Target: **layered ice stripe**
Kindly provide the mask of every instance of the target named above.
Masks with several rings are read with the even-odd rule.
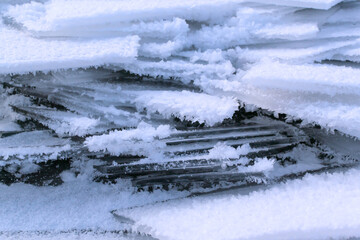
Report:
[[[225,51],[222,53],[229,58],[245,64],[248,63],[255,63],[260,62],[265,59],[269,59],[295,64],[313,63],[315,61],[320,61],[324,59],[334,59],[342,57],[344,59],[349,58],[349,55],[344,56],[344,54],[352,51],[359,42],[358,38],[352,39],[345,39],[342,38],[338,39],[320,39],[308,41],[308,40],[301,41],[264,44],[250,45],[239,47]]]
[[[197,1],[187,0],[183,1],[179,0],[169,2],[165,0],[148,1],[144,0],[136,1],[120,1],[110,0],[98,2],[93,0],[89,1],[79,0],[74,1],[62,0],[52,0],[44,4],[33,2],[26,4],[10,7],[6,15],[11,18],[22,24],[29,30],[40,31],[44,31],[60,29],[69,25],[73,26],[98,25],[115,22],[131,22],[141,20],[145,21],[152,20],[172,19],[174,17],[181,17],[189,20],[204,21],[216,21],[234,13],[236,6],[243,0],[228,0],[224,1],[216,0],[205,0]]]
[[[219,48],[223,49],[241,44],[272,41],[280,39],[296,40],[314,38],[319,31],[319,25],[334,11],[316,12],[309,14],[298,12],[299,8],[263,4],[253,3],[258,1],[248,1],[234,0],[220,1],[216,0],[208,1],[177,1],[169,3],[165,1],[135,1],[104,1],[100,4],[96,2],[53,0],[44,4],[35,2],[9,7],[4,19],[11,25],[23,26],[35,36],[48,37],[70,36],[93,37],[116,37],[128,35],[139,35],[142,39],[142,52],[145,56],[165,58],[170,56],[173,51],[194,46],[204,50],[208,48]],[[330,1],[290,1],[275,2],[275,4],[288,6],[307,7],[307,3],[330,4]],[[162,49],[168,49],[173,48],[171,52]],[[154,44],[151,40],[156,40]]]
[[[158,20],[144,22],[142,21],[133,23],[121,22],[105,23],[102,25],[96,24],[92,25],[90,24],[82,26],[73,26],[73,24],[68,25],[59,30],[53,31],[28,31],[31,35],[39,37],[71,37],[94,38],[102,38],[121,37],[129,35],[137,35],[146,40],[165,41],[177,37],[185,35],[189,31],[189,27],[185,20],[180,18],[175,17],[175,18],[168,20]],[[11,20],[6,18],[9,24],[14,24]]]
[[[119,1],[109,0],[100,2],[79,0],[74,1],[64,0],[52,0],[44,4],[35,2],[10,7],[6,15],[14,19],[30,30],[40,31],[44,31],[52,29],[59,29],[67,25],[77,25],[102,24],[108,22],[129,22],[139,20],[167,19],[175,17],[175,16],[198,21],[217,21],[230,14],[233,14],[239,3],[246,2],[258,2],[268,4],[269,2],[264,0],[228,0],[224,1],[214,0],[201,1],[187,0],[183,1],[179,0],[169,2],[165,0],[149,1],[144,0],[136,1]],[[289,6],[307,8],[327,9],[342,1],[340,0],[278,0],[271,2],[272,4]]]
[[[236,70],[235,69],[229,60],[215,63],[210,63],[208,64],[203,62],[201,63],[185,61],[184,60],[173,58],[175,59],[168,60],[154,61],[138,60],[128,63],[120,64],[119,67],[140,75],[161,76],[165,78],[177,77],[182,81],[188,83],[194,80],[198,79],[202,77],[212,78],[219,79],[225,79],[233,75]]]
[[[356,46],[351,47],[348,49],[343,50],[345,51],[340,51],[335,54],[330,58],[334,60],[347,61],[351,61],[357,63],[359,63],[360,61],[360,45],[356,45]]]
[[[115,64],[132,62],[137,55],[139,37],[135,36],[131,36],[124,38],[116,38],[108,40],[94,40],[88,41],[66,40],[47,40],[32,38],[23,33],[13,30],[9,30],[2,28],[0,34],[0,74],[13,73],[23,73],[39,71],[45,71],[61,69],[95,66],[114,63]]]
[[[28,162],[35,161],[36,163],[37,159],[36,158],[32,159],[31,155],[41,155],[46,154],[50,155],[49,159],[56,159],[60,153],[71,149],[70,141],[66,139],[60,139],[53,136],[47,131],[36,131],[32,132],[25,132],[21,133],[5,138],[0,138],[0,157],[6,161],[0,161],[0,165],[6,165],[8,158],[15,157],[19,160],[24,159]]]
[[[310,64],[296,65],[265,60],[263,62],[256,64],[241,78],[240,82],[262,88],[272,88],[283,89],[293,91],[301,91],[318,92],[333,95],[347,93],[358,94],[360,85],[360,70],[354,68],[329,65],[319,65]]]

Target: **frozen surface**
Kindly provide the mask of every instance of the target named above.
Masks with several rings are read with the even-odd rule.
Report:
[[[35,174],[39,168],[37,164],[45,159],[56,160],[65,151],[76,150],[111,159],[121,158],[129,154],[147,157],[137,162],[146,163],[194,160],[219,160],[221,167],[236,162],[236,173],[258,173],[270,178],[309,171],[317,171],[324,166],[317,153],[300,144],[284,157],[300,159],[296,164],[281,166],[277,160],[265,157],[251,159],[243,156],[253,151],[249,144],[231,148],[231,141],[215,141],[216,137],[242,139],[242,132],[213,134],[211,145],[207,140],[193,145],[182,131],[175,131],[169,120],[175,117],[188,124],[202,123],[207,127],[216,125],[231,117],[240,105],[250,111],[259,108],[269,110],[277,118],[279,113],[286,113],[289,120],[300,118],[304,124],[310,123],[360,138],[360,28],[359,1],[323,0],[174,0],[141,0],[137,1],[115,0],[97,1],[91,0],[7,1],[0,2],[0,166],[10,171],[14,165],[20,174]],[[76,162],[60,176],[65,183],[56,187],[37,187],[18,183],[10,186],[0,185],[0,238],[17,239],[25,238],[64,239],[81,238],[77,231],[87,230],[84,239],[107,238],[124,237],[112,233],[126,229],[147,233],[162,239],[226,239],[257,238],[261,239],[298,238],[319,239],[360,236],[359,204],[360,194],[359,168],[340,173],[308,176],[258,191],[249,189],[153,204],[158,201],[188,196],[188,192],[136,192],[124,181],[108,185],[88,181],[93,177],[92,160],[82,162],[76,157]],[[136,222],[133,226],[119,222],[109,212],[115,209]],[[175,145],[182,141],[182,151],[207,149],[203,152],[186,155],[175,155],[176,146],[165,143],[172,140]],[[33,120],[50,130],[38,130]],[[176,134],[185,136],[180,141]]]
[[[256,238],[264,239],[275,238],[294,238],[325,239],[329,237],[348,237],[360,235],[358,216],[359,212],[358,201],[360,193],[359,178],[359,170],[355,169],[344,173],[328,174],[308,176],[301,180],[290,181],[286,183],[263,190],[236,191],[168,202],[153,205],[154,202],[187,196],[186,192],[174,192],[134,193],[124,182],[113,185],[106,185],[99,183],[89,183],[85,174],[80,174],[76,179],[72,172],[63,175],[66,184],[56,187],[38,187],[22,184],[17,184],[10,186],[0,185],[1,192],[0,199],[3,206],[0,211],[0,232],[2,236],[23,235],[30,237],[38,231],[43,238],[54,235],[61,239],[66,237],[74,229],[80,229],[92,230],[94,234],[122,229],[128,229],[129,225],[123,223],[112,216],[110,211],[118,209],[117,213],[130,218],[136,221],[133,230],[152,234],[161,239],[201,239],[205,237],[209,239]],[[92,239],[90,234],[83,239]]]
[[[359,230],[360,222],[358,218],[360,211],[358,204],[358,200],[360,196],[359,175],[359,170],[352,170],[345,173],[329,174],[314,176],[307,176],[302,180],[291,181],[266,190],[260,190],[247,194],[236,193],[230,194],[220,194],[212,196],[193,198],[186,200],[169,202],[146,207],[118,211],[122,216],[129,217],[137,222],[131,228],[136,231],[150,233],[155,237],[162,239],[247,239],[289,239],[321,239],[359,236]]]
[[[126,184],[106,185],[99,183],[92,183],[80,177],[76,178],[68,178],[67,182],[61,186],[57,187],[39,187],[23,184],[17,184],[10,186],[0,184],[1,192],[0,198],[2,207],[0,211],[0,234],[8,232],[13,233],[24,231],[34,232],[39,231],[59,233],[62,231],[67,232],[75,229],[79,230],[91,230],[97,232],[123,230],[123,226],[111,215],[110,211],[118,208],[139,206],[157,201],[184,196],[187,193],[156,192],[155,194],[145,193],[133,193],[131,188],[128,188]]]
[[[240,81],[245,84],[250,84],[257,87],[282,89],[292,91],[316,92],[331,95],[342,94],[346,93],[353,94],[359,93],[358,88],[360,84],[358,77],[360,70],[347,67],[316,65],[291,65],[277,62],[265,61],[265,62],[254,65],[245,75]]]

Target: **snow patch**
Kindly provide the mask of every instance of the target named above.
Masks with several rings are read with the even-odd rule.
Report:
[[[168,125],[161,125],[155,128],[145,122],[141,122],[137,128],[128,130],[117,131],[113,131],[108,134],[104,134],[99,136],[93,136],[86,138],[85,142],[85,146],[92,152],[101,151],[107,151],[114,155],[129,154],[138,155],[142,155],[147,156],[156,151],[166,146],[164,142],[156,141],[169,136],[173,132]]]
[[[134,100],[139,110],[145,108],[150,113],[155,113],[157,112],[166,117],[169,118],[173,116],[177,117],[183,120],[189,120],[193,122],[197,121],[200,123],[204,123],[210,126],[221,122],[226,118],[231,118],[233,114],[238,108],[238,104],[236,100],[232,98],[222,97],[218,97],[200,93],[195,93],[187,91],[175,92],[177,91],[145,91],[138,93],[140,95]]]

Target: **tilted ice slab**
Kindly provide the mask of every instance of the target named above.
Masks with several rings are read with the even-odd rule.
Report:
[[[104,23],[104,25],[97,25],[75,26],[70,25],[66,26],[59,30],[53,31],[28,31],[31,35],[39,37],[71,37],[94,38],[101,38],[122,37],[130,35],[137,35],[144,39],[155,39],[159,41],[164,40],[172,39],[172,38],[184,35],[189,31],[189,27],[185,20],[180,18],[175,17],[169,20],[164,20],[150,21],[146,22],[142,21],[134,23]]]
[[[8,95],[6,89],[0,87],[0,132],[12,131],[16,131],[21,130],[20,125],[16,124],[16,120],[25,120],[25,118],[19,114],[15,113],[11,107],[9,106],[14,104],[16,104],[15,103],[19,105],[29,105],[30,103],[29,98],[25,97],[21,95]]]
[[[41,232],[46,233],[44,239],[63,239],[61,232],[65,232],[84,229],[98,231],[102,233],[107,232],[116,232],[118,239],[122,239],[118,231],[123,226],[109,212],[114,209],[139,206],[169,199],[186,196],[186,192],[176,192],[154,191],[154,193],[145,192],[137,193],[127,189],[127,185],[121,182],[116,185],[91,182],[86,180],[87,175],[83,173],[76,178],[74,173],[68,171],[67,174],[62,174],[62,178],[65,183],[57,187],[49,186],[38,187],[33,185],[20,183],[9,186],[0,183],[0,200],[1,204],[0,215],[0,233],[8,232],[11,236],[24,231],[24,235],[29,234],[23,239],[42,239]],[[85,239],[108,239],[106,235],[97,235],[93,238],[85,235]],[[76,233],[67,239],[75,239],[80,236]],[[60,235],[51,238],[51,231]],[[0,234],[1,239],[7,239],[6,236]],[[128,235],[125,239],[131,239]],[[12,239],[19,239],[15,237]]]
[[[182,1],[178,0],[169,2],[165,0],[151,1],[117,1],[111,0],[99,2],[79,0],[75,1],[61,0],[52,0],[44,4],[35,2],[10,7],[6,15],[26,27],[27,29],[37,31],[45,31],[64,28],[63,27],[68,25],[79,26],[109,23],[114,22],[128,22],[140,20],[168,19],[175,17],[185,18],[189,20],[204,21],[218,20],[233,13],[239,3],[246,2],[257,2],[269,4],[267,0],[229,0],[223,1],[215,0],[207,1],[203,0],[199,1],[190,0]],[[340,0],[279,0],[271,2],[272,4],[307,8],[327,9],[342,1]]]
[[[240,193],[221,194],[210,196],[171,201],[159,204],[125,210],[120,210],[116,213],[135,221],[132,230],[151,234],[154,238],[167,239],[245,239],[249,238],[264,239],[321,239],[359,236],[360,221],[358,217],[360,210],[358,203],[360,195],[360,180],[359,169],[344,173],[326,174],[315,176],[307,176],[303,179],[288,182],[266,190],[260,190],[244,195]]]
[[[312,63],[315,61],[320,61],[324,59],[335,59],[335,56],[346,58],[343,54],[349,52],[359,43],[359,39],[328,39],[310,40],[311,44],[308,40],[293,42],[266,44],[261,44],[253,46],[250,45],[228,50],[226,53],[230,58],[235,58],[242,62],[255,63],[260,62],[264,59],[270,59],[290,63]],[[347,56],[350,61],[350,57],[348,54]]]
[[[303,91],[324,93],[330,95],[345,93],[352,93],[354,94],[359,93],[360,84],[358,76],[360,75],[360,70],[348,67],[344,67],[328,65],[316,65],[312,64],[304,65],[293,65],[284,63],[268,61],[264,61],[261,63],[255,64],[241,79],[241,83],[249,84],[253,86],[264,88],[276,88],[294,91]]]
[[[147,61],[137,60],[130,63],[120,64],[119,63],[119,67],[140,75],[161,76],[165,78],[176,77],[180,78],[182,82],[188,83],[195,79],[201,78],[202,76],[210,78],[227,78],[233,74],[235,69],[229,60],[220,62],[204,64],[204,63],[191,62],[178,59],[173,59],[171,60],[151,61]]]
[[[247,72],[243,73],[243,77],[239,76],[231,80],[212,80],[201,83],[204,89],[214,93],[236,97],[240,100],[257,106],[265,109],[269,109],[278,113],[285,113],[296,118],[304,119],[304,123],[317,123],[327,128],[336,129],[353,136],[360,137],[359,125],[360,113],[360,106],[359,83],[357,76],[359,76],[359,69],[320,64],[314,65],[292,65],[276,62],[274,63],[268,62],[264,65],[260,64],[256,65]]]
[[[87,134],[96,132],[96,128],[99,123],[99,119],[95,119],[79,115],[75,113],[67,112],[57,111],[53,109],[41,108],[29,108],[28,110],[45,117],[37,119],[39,122],[53,130],[60,136],[68,136],[66,135],[75,136],[83,136]]]
[[[238,103],[235,98],[219,97],[201,93],[195,93],[187,91],[142,91],[138,93],[138,97],[134,100],[139,110],[146,109],[148,113],[159,113],[165,117],[169,118],[173,116],[177,117],[183,120],[188,120],[194,122],[204,123],[209,126],[212,126],[217,123],[221,123],[225,118],[231,118],[234,113],[238,108]]]
[[[349,108],[356,107],[356,101],[351,102],[351,97],[358,95],[358,85],[356,81],[357,69],[319,66],[306,64],[325,59],[358,60],[357,46],[359,31],[348,22],[357,23],[356,11],[350,10],[357,8],[358,4],[354,2],[345,2],[326,11],[315,9],[303,9],[309,7],[325,9],[341,1],[275,1],[270,4],[262,0],[192,1],[177,1],[170,3],[164,0],[132,2],[126,1],[76,1],[54,0],[43,3],[34,2],[10,7],[5,15],[1,38],[6,44],[0,50],[4,55],[2,59],[0,54],[0,73],[8,73],[82,67],[106,64],[114,64],[117,69],[124,69],[141,75],[162,76],[166,78],[177,77],[187,83],[191,81],[200,82],[208,93],[213,94],[205,85],[212,85],[216,79],[223,79],[212,86],[223,91],[230,85],[236,85],[226,93],[243,101],[276,111],[302,116],[307,120],[312,119],[296,106],[313,105],[317,109],[322,104],[333,104],[334,111],[342,104]],[[197,114],[190,106],[178,104],[181,98],[191,96],[179,95],[172,92],[168,103],[164,103],[165,96],[138,96],[137,103],[139,108],[146,108],[151,112],[159,112],[166,117],[175,116],[188,120],[204,122],[212,126],[216,122],[208,116],[218,116],[218,113],[210,114],[205,118],[206,113]],[[78,112],[85,116],[91,111],[99,115],[115,111],[114,107],[104,108],[100,105],[86,106],[90,97],[85,94],[77,98]],[[89,38],[83,39],[66,38],[62,40],[56,40],[49,38],[32,38],[33,31],[38,31],[35,36],[84,36]],[[70,110],[75,100],[63,94],[62,99]],[[336,119],[333,117],[324,124],[340,127],[340,122],[330,123]],[[306,96],[319,93],[320,98],[306,101]],[[262,61],[266,57],[278,60],[280,62]],[[113,114],[108,120],[116,122],[118,117]],[[286,106],[287,101],[295,102],[291,108]],[[5,29],[10,27],[17,27],[18,31]],[[230,111],[218,117],[230,116]],[[348,13],[347,20],[339,21]],[[30,30],[27,35],[21,31],[26,29]],[[223,80],[227,83],[219,87]],[[129,35],[125,38],[115,37]],[[233,79],[235,72],[238,76]]]
[[[334,54],[330,59],[344,61],[350,61],[359,63],[360,61],[360,45],[356,45],[356,46],[351,47],[348,49],[343,50],[345,51],[340,51]]]
[[[327,17],[333,11],[308,20],[298,13],[299,8],[270,5],[257,3],[232,0],[222,1],[177,1],[170,4],[165,1],[145,2],[112,1],[96,2],[54,0],[45,3],[33,2],[21,5],[11,6],[5,15],[5,19],[8,25],[2,27],[1,39],[4,43],[3,57],[0,54],[0,73],[20,73],[28,71],[46,71],[61,68],[75,68],[108,64],[117,64],[121,67],[139,74],[160,75],[166,77],[180,77],[184,79],[193,79],[205,74],[207,77],[226,78],[234,72],[233,66],[225,61],[212,65],[207,65],[173,59],[159,62],[153,59],[160,58],[164,59],[180,54],[183,49],[190,48],[194,46],[201,49],[214,48],[219,48],[223,49],[241,44],[273,41],[281,39],[292,40],[306,39],[315,37],[319,30],[318,23]],[[61,40],[32,38],[21,32],[23,29],[19,24],[33,31],[41,31],[34,36],[49,36],[53,37],[76,36],[87,37],[94,40],[78,40],[67,38]],[[299,3],[336,3],[331,1],[279,1],[275,4],[288,6],[290,2],[295,6],[304,7]],[[143,56],[152,59],[149,61],[131,61],[137,56]],[[192,21],[204,21],[211,24],[202,26]],[[18,27],[19,31],[5,30],[9,26]],[[141,42],[138,37],[132,35],[139,35]]]
[[[119,131],[117,130],[110,132],[110,133],[97,136],[93,136],[86,138],[85,145],[89,150],[93,152],[100,151],[106,151],[114,155],[128,154],[149,156],[151,153],[156,152],[160,149],[165,147],[165,143],[157,141],[158,140],[169,136],[172,131],[168,125],[161,125],[155,128],[145,122],[141,122],[136,129],[132,129]]]
[[[46,154],[50,155],[50,159],[56,159],[61,152],[66,151],[71,149],[70,145],[70,141],[66,139],[61,139],[53,137],[48,131],[34,131],[30,132],[26,132],[15,134],[15,135],[3,138],[0,138],[0,156],[6,161],[9,157],[14,157],[22,159],[26,157],[28,161],[31,161],[31,155],[41,155]],[[7,163],[5,161],[0,161],[0,165]]]
[[[242,7],[237,13],[235,17],[229,19],[223,25],[204,26],[197,31],[189,34],[187,39],[187,43],[189,46],[193,45],[198,48],[204,50],[211,48],[214,49],[218,48],[223,49],[240,45],[259,43],[263,43],[282,40],[298,40],[314,38],[319,31],[318,25],[317,21],[296,21],[288,16],[297,10],[296,8],[287,8],[278,10],[274,7],[269,9],[264,7]]]
[[[326,22],[329,23],[335,24],[342,23],[359,23],[360,21],[359,10],[360,12],[360,3],[357,1],[344,2],[342,8],[338,10],[338,11],[328,18]]]
[[[264,88],[246,85],[240,82],[223,80],[224,81],[215,81],[211,82],[212,87],[212,91],[221,91],[221,94],[232,96],[236,96],[241,100],[247,103],[252,104],[265,109],[269,109],[278,113],[285,113],[293,117],[304,120],[304,123],[317,123],[326,128],[331,129],[336,129],[353,136],[360,137],[360,132],[358,127],[360,123],[360,98],[358,94],[337,94],[333,96],[317,92],[291,91],[276,89]]]
[[[138,43],[138,37],[115,38],[108,40],[74,41],[54,40],[43,40],[30,37],[23,33],[13,30],[8,30],[0,27],[0,58],[0,74],[13,73],[24,73],[38,71],[45,71],[70,68],[75,68],[95,66],[106,64],[132,62],[137,55]]]
[[[271,4],[287,6],[290,6],[304,8],[325,9],[324,10],[328,9],[337,4],[343,1],[344,0],[278,0],[276,1],[271,1]],[[254,0],[254,2],[269,4],[269,1],[265,0]]]
[[[58,0],[54,0],[43,4],[34,2],[27,4],[11,7],[5,15],[12,18],[17,22],[23,24],[27,29],[37,31],[44,31],[60,29],[69,25],[73,26],[96,25],[115,22],[123,22],[170,19],[174,17],[181,17],[189,20],[204,21],[220,19],[233,13],[241,0],[229,0],[223,1],[215,0],[207,1],[203,0],[199,1],[194,1],[190,0],[184,1],[179,0],[170,2],[165,0],[151,1],[142,0],[140,1],[117,1],[111,0],[99,2],[97,1],[86,1],[80,0],[76,1]]]

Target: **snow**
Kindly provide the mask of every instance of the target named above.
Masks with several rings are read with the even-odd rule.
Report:
[[[255,34],[260,35],[261,35],[265,38],[287,38],[287,36],[292,36],[295,38],[299,38],[300,36],[307,35],[313,35],[318,32],[318,27],[314,24],[304,24],[300,25],[296,24],[298,25],[289,25],[279,26],[271,27],[273,26],[267,27],[265,25],[265,27],[255,31]]]
[[[276,88],[294,91],[316,92],[331,95],[346,93],[352,93],[354,94],[359,93],[358,88],[360,83],[357,76],[360,74],[360,70],[347,67],[334,66],[316,65],[312,64],[306,65],[293,65],[277,62],[265,61],[255,65],[242,77],[240,81],[245,84],[250,84],[257,87],[266,88]]]
[[[115,209],[139,206],[163,200],[180,197],[188,193],[164,192],[158,191],[153,194],[145,192],[139,193],[135,193],[124,183],[120,183],[113,185],[108,185],[100,183],[94,183],[87,180],[83,180],[79,177],[73,181],[65,183],[57,187],[38,187],[19,183],[11,186],[0,184],[0,190],[2,194],[0,196],[1,207],[0,212],[0,239],[3,233],[13,234],[29,232],[31,237],[31,232],[48,232],[48,234],[58,234],[61,240],[61,231],[68,232],[74,230],[92,230],[95,232],[114,231],[123,229],[123,226],[114,218],[110,212]]]
[[[225,97],[221,98],[220,97],[186,91],[179,92],[173,91],[144,91],[136,93],[140,95],[134,100],[139,110],[146,108],[149,114],[157,112],[168,118],[174,116],[184,120],[188,120],[194,122],[204,123],[207,125],[211,126],[217,123],[221,123],[225,118],[231,118],[234,113],[238,108],[238,102],[234,99]]]
[[[128,64],[123,64],[122,66],[132,72],[141,75],[161,76],[165,78],[176,77],[180,78],[184,82],[188,83],[194,80],[202,77],[213,78],[219,78],[217,79],[227,78],[233,74],[235,70],[230,61],[229,60],[218,63],[207,64],[199,63],[191,63],[181,60],[175,59],[173,60],[163,60],[156,62],[152,62],[139,60]]]
[[[71,118],[67,119],[62,119],[60,126],[57,125],[52,127],[50,123],[49,127],[54,129],[60,136],[68,134],[72,135],[83,136],[87,134],[97,125],[99,121],[95,119],[91,119],[86,117],[79,117],[75,118],[75,117]]]
[[[299,7],[306,8],[327,9],[328,9],[336,4],[340,2],[342,2],[342,0],[279,0],[277,1],[273,1],[272,4],[282,5],[289,6]],[[254,0],[257,2],[268,3],[268,1],[264,0]]]
[[[245,144],[239,147],[235,148],[229,146],[222,142],[218,142],[214,147],[215,148],[210,149],[208,155],[204,158],[213,159],[235,159],[239,158],[240,155],[245,155],[250,152],[251,148],[248,144]]]
[[[0,74],[16,72],[21,73],[40,71],[44,71],[73,68],[96,66],[105,64],[129,62],[133,60],[137,56],[138,42],[138,37],[115,38],[110,40],[97,40],[81,41],[71,40],[67,41],[61,40],[48,41],[46,40],[33,38],[24,33],[8,29],[0,28],[0,59]]]
[[[133,236],[129,234],[125,234],[117,232],[102,232],[82,231],[78,231],[56,232],[32,232],[26,231],[28,232],[22,232],[12,233],[14,232],[6,233],[0,233],[0,236],[5,240],[26,240],[30,239],[45,240],[71,240],[76,239],[80,240],[82,239],[91,240],[95,240],[100,238],[104,240],[118,240],[141,239],[141,237]]]
[[[35,2],[18,6],[11,7],[8,12],[7,15],[22,23],[29,29],[39,31],[60,28],[70,23],[78,25],[87,24],[104,24],[108,22],[129,22],[139,20],[168,19],[175,16],[188,17],[193,20],[203,20],[216,19],[233,11],[234,3],[242,1],[231,0],[223,1],[214,0],[210,1],[174,1],[170,3],[167,1],[139,1],[135,2],[107,0],[100,3],[96,1],[81,1],[53,0],[44,4],[40,4]],[[201,11],[204,7],[209,11],[206,12]],[[216,11],[219,6],[222,11]]]
[[[169,136],[172,131],[170,130],[170,126],[166,125],[161,125],[155,128],[145,122],[141,122],[136,129],[132,129],[119,131],[117,130],[113,131],[108,134],[104,134],[99,136],[93,136],[86,138],[85,145],[89,150],[93,152],[100,151],[107,151],[114,155],[126,154],[141,155],[147,156],[159,149],[163,148],[165,147],[165,143],[157,141],[157,139],[161,139]]]
[[[100,234],[108,234],[112,231],[131,228],[134,232],[151,233],[153,237],[164,239],[231,239],[235,238],[278,239],[296,238],[319,239],[359,236],[359,223],[358,217],[359,212],[358,201],[360,193],[359,178],[360,174],[358,168],[341,173],[314,175],[309,175],[299,180],[293,180],[265,189],[249,188],[249,192],[240,190],[185,199],[181,198],[186,196],[188,192],[175,192],[155,191],[154,193],[142,192],[135,193],[124,181],[114,185],[89,182],[87,174],[81,174],[77,177],[63,177],[66,181],[63,185],[55,187],[38,187],[19,183],[9,186],[0,184],[1,195],[0,200],[3,206],[0,210],[0,233],[2,237],[11,239],[17,236],[30,239],[36,234],[43,238],[58,236],[58,239],[65,239],[71,236],[80,234],[84,239],[89,239]],[[134,220],[136,225],[130,227],[112,216],[110,212],[117,209],[116,213]],[[94,231],[87,233],[77,233],[74,229]],[[180,198],[178,199],[162,203],[158,201]]]
[[[177,200],[139,208],[120,210],[116,213],[136,221],[131,230],[148,233],[157,238],[164,239],[283,239],[314,239],[347,238],[359,235],[360,222],[358,218],[360,211],[358,198],[360,197],[359,172],[358,168],[344,173],[327,174],[308,176],[301,180],[295,180],[272,187],[266,190],[260,190],[254,191],[249,194],[243,194],[238,191],[231,194],[217,194],[204,197],[190,198],[186,200]]]
[[[11,1],[7,0],[0,3],[0,166],[13,173],[32,174],[39,170],[38,162],[57,159],[70,150],[87,151],[118,156],[131,154],[146,157],[137,163],[181,161],[190,159],[219,160],[225,166],[236,163],[239,167],[233,171],[246,175],[261,173],[264,177],[253,182],[259,182],[289,174],[296,174],[308,169],[316,171],[324,166],[315,153],[302,144],[285,155],[302,159],[296,164],[283,167],[271,157],[251,159],[243,156],[252,151],[249,145],[234,148],[221,141],[209,150],[197,155],[175,156],[165,155],[175,148],[165,144],[167,140],[176,139],[177,131],[165,122],[172,118],[214,126],[233,116],[241,104],[248,111],[260,108],[267,110],[275,117],[284,112],[291,119],[301,119],[303,124],[311,123],[355,137],[360,138],[360,64],[359,1],[345,0],[139,0],[135,1],[119,0],[61,0],[37,1],[23,0]],[[75,155],[71,169],[60,173],[63,185],[39,187],[18,183],[8,186],[0,184],[0,239],[41,238],[45,239],[102,238],[109,239],[130,237],[114,232],[126,229],[133,232],[148,233],[159,239],[281,239],[297,238],[318,239],[360,237],[359,205],[360,193],[359,168],[344,172],[313,175],[264,188],[248,188],[199,197],[167,201],[171,199],[186,197],[190,193],[171,191],[137,192],[124,179],[115,184],[92,183],[93,171],[91,161],[81,163]],[[16,121],[28,119],[15,111],[12,106],[31,110],[37,120],[50,130],[36,130],[23,127]],[[64,106],[68,111],[46,106],[29,96],[36,91],[41,99]],[[109,213],[116,208],[118,213],[134,220],[134,225],[124,224]],[[137,76],[123,73],[127,71],[144,78],[144,86],[137,86],[134,80]],[[196,146],[185,146],[183,150],[207,145],[203,143]],[[18,86],[22,84],[32,86],[14,88],[5,85]]]
[[[253,165],[248,166],[244,167],[238,167],[238,171],[241,173],[247,173],[262,172],[266,173],[274,169],[274,165],[275,161],[274,159],[262,158],[256,158]]]
[[[334,59],[339,53],[344,51],[338,51],[345,47],[349,47],[357,44],[359,40],[342,40],[344,39],[336,40],[335,39],[330,41],[319,40],[317,44],[313,43],[313,45],[309,47],[304,46],[300,47],[292,46],[285,47],[278,44],[270,44],[266,46],[259,48],[248,48],[242,49],[237,47],[233,53],[236,54],[238,58],[243,59],[250,62],[260,62],[264,59],[268,59],[285,61],[291,63],[311,63],[315,60],[321,61],[321,59],[331,58]],[[347,59],[344,56],[343,59]]]
[[[158,57],[162,59],[164,59],[170,56],[183,48],[183,43],[180,41],[169,41],[165,43],[149,43],[141,45],[140,54],[143,56]]]
[[[0,89],[0,94],[1,92],[0,99],[0,131],[16,131],[22,129],[14,122],[17,120],[24,120],[24,117],[19,114],[15,113],[10,106],[16,104],[20,106],[27,106],[31,103],[30,102],[28,98],[21,95],[9,95],[9,94],[5,89],[1,88]]]
[[[14,19],[30,30],[40,31],[55,30],[67,27],[69,24],[81,27],[85,25],[105,25],[106,23],[115,24],[122,22],[130,22],[140,20],[168,19],[174,17],[179,17],[197,21],[215,21],[232,14],[238,5],[245,1],[239,0],[231,0],[221,1],[217,0],[205,1],[195,1],[191,0],[181,1],[177,0],[170,3],[166,0],[150,1],[119,1],[109,0],[100,2],[79,0],[75,1],[61,0],[51,0],[44,4],[36,2],[20,5],[11,6],[5,15]],[[342,0],[279,0],[271,2],[273,4],[306,8],[309,7],[323,9],[328,9]],[[247,2],[260,2],[268,4],[268,2],[263,0],[251,0]]]
[[[204,81],[200,84],[210,92],[221,91],[221,94],[225,94],[229,96],[237,97],[245,102],[259,106],[266,109],[270,109],[278,113],[285,113],[297,118],[303,119],[305,123],[317,123],[324,127],[331,129],[336,129],[353,136],[360,137],[360,133],[358,128],[359,110],[359,82],[357,76],[360,74],[359,69],[350,67],[318,64],[292,64],[266,59],[259,63],[255,63],[244,73],[230,80],[220,80]]]
[[[33,163],[29,162],[26,162],[22,164],[20,169],[19,172],[21,174],[29,174],[37,172],[40,168],[39,166]]]
[[[20,133],[4,138],[0,138],[0,156],[7,160],[11,157],[16,157],[22,159],[27,159],[27,161],[37,160],[37,158],[32,159],[31,155],[38,155],[49,154],[51,159],[56,159],[61,152],[66,151],[71,149],[69,140],[52,137],[48,131],[34,131],[32,132],[24,132]],[[0,165],[4,165],[8,163],[7,161],[0,161]]]

